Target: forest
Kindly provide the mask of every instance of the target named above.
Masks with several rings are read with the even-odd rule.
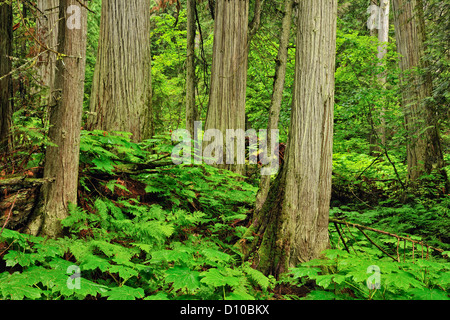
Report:
[[[208,301],[233,300],[279,301],[337,300],[450,300],[450,1],[431,0],[0,0],[0,300],[193,300]]]

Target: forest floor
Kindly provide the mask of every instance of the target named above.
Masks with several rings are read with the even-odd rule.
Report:
[[[447,299],[450,282],[448,256],[450,252],[450,197],[435,178],[424,181],[416,191],[404,190],[396,179],[375,179],[371,170],[386,170],[385,163],[357,175],[342,171],[342,156],[336,156],[330,224],[330,248],[322,258],[301,264],[276,279],[256,271],[257,257],[251,256],[249,261],[243,261],[235,245],[238,241],[251,241],[254,236],[243,238],[251,219],[259,179],[255,167],[250,167],[244,180],[235,174],[204,165],[173,166],[166,161],[171,147],[165,140],[158,141],[156,151],[149,151],[148,145],[132,143],[125,137],[85,131],[82,136],[78,205],[71,205],[69,217],[62,222],[68,234],[62,239],[45,239],[25,234],[27,222],[39,200],[39,187],[43,183],[42,154],[39,149],[22,150],[9,159],[0,176],[0,209],[3,213],[0,223],[0,298],[5,299],[204,299],[210,300],[229,299],[291,300],[309,299]],[[67,276],[77,269],[82,274],[79,285],[67,286]],[[368,164],[374,159],[365,159]]]

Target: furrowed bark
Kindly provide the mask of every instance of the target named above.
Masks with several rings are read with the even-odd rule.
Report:
[[[196,31],[195,16],[195,12],[196,0],[187,0],[187,49],[186,72],[186,128],[190,133],[193,138],[194,134],[194,123],[198,117],[198,113],[196,105],[195,96],[195,81],[196,83],[195,74],[195,39]]]
[[[41,43],[51,50],[56,51],[57,49],[58,32],[59,4],[58,0],[37,0],[37,8],[42,12],[38,16],[36,23],[37,33],[37,38]],[[44,88],[48,88],[48,93],[42,97],[42,105],[48,105],[51,100],[51,96],[53,89],[55,79],[56,63],[57,55],[50,51],[47,51],[40,56],[37,65],[37,72],[40,77],[41,84]],[[40,48],[40,50],[45,50],[45,48]]]
[[[220,130],[225,138],[227,129],[241,129],[245,131],[245,108],[247,73],[247,65],[248,51],[247,47],[248,17],[249,5],[248,1],[234,0],[216,0],[213,56],[211,76],[210,98],[205,128],[205,131],[209,129],[215,129]],[[226,152],[224,152],[223,165],[218,166],[222,168],[232,170],[239,174],[244,174],[245,170],[245,164],[226,164]]]
[[[86,8],[80,4],[86,5],[86,1],[72,0],[60,0],[59,7],[59,13],[58,52],[63,55],[57,61],[57,68],[54,86],[55,90],[51,105],[49,138],[57,147],[48,146],[45,155],[44,179],[52,182],[44,183],[42,187],[42,202],[32,218],[28,228],[28,233],[55,238],[61,236],[63,232],[60,221],[68,216],[68,204],[77,202],[79,154],[82,106],[84,95],[84,82],[86,51],[87,21]],[[69,28],[71,22],[67,20],[77,14],[77,10],[68,12],[69,7],[78,9],[80,25]]]
[[[150,0],[102,0],[102,12],[97,59],[94,75],[90,106],[90,115],[87,126],[89,130],[100,129],[98,130],[131,132],[133,141],[137,142],[152,136],[153,132],[151,102],[151,68],[150,35]]]
[[[267,145],[271,147],[271,135],[270,133],[272,129],[278,129],[279,117],[285,81],[287,62],[289,40],[292,22],[292,16],[294,0],[285,0],[285,10],[282,22],[282,27],[280,37],[278,55],[277,53],[275,76],[271,101],[267,130],[268,134],[267,141]],[[269,175],[262,175],[260,182],[260,189],[257,196],[255,208],[259,211],[267,198],[267,194],[269,191],[271,176]]]
[[[252,258],[257,268],[266,274],[272,274],[276,276],[299,263],[320,257],[322,251],[329,247],[328,230],[329,208],[331,193],[334,85],[337,6],[337,0],[306,0],[299,3],[295,79],[289,135],[285,161],[280,172],[270,189],[268,197],[261,210],[255,214],[250,231],[256,234],[255,251]]]
[[[425,51],[425,25],[423,13],[423,4],[421,0],[393,0],[394,18],[397,45],[397,49],[400,56],[400,60],[402,95],[402,103],[407,134],[407,156],[408,176],[410,181],[415,181],[424,173],[429,174],[434,169],[441,170],[444,165],[437,115],[432,104],[426,99],[432,96],[432,80],[429,74],[420,75],[420,71],[426,67],[426,63],[423,59]]]
[[[11,134],[12,117],[11,90],[12,83],[10,73],[12,69],[12,61],[11,63],[13,33],[12,26],[13,20],[11,4],[7,1],[0,4],[0,84],[0,154],[8,152],[12,143]]]

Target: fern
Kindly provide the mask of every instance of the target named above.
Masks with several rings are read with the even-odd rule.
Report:
[[[269,278],[264,275],[264,274],[257,270],[252,268],[249,263],[245,263],[243,267],[243,271],[248,275],[250,279],[254,281],[260,288],[264,290],[268,290],[271,286],[271,282]]]
[[[80,159],[83,170],[80,184],[94,196],[83,200],[81,207],[69,203],[69,216],[61,222],[70,231],[70,236],[54,240],[46,240],[5,229],[0,238],[0,243],[6,242],[7,248],[2,257],[5,266],[0,272],[0,299],[85,299],[89,297],[100,299],[168,299],[201,298],[205,299],[230,298],[250,299],[261,295],[260,288],[267,291],[268,285],[267,278],[245,264],[241,266],[238,255],[234,254],[232,240],[244,227],[234,225],[245,218],[254,200],[256,189],[236,179],[236,175],[207,166],[187,167],[175,167],[156,169],[153,174],[143,173],[133,178],[145,183],[145,193],[158,195],[158,204],[142,203],[139,199],[122,196],[111,199],[100,193],[92,183],[89,174],[110,174],[112,178],[99,184],[105,190],[114,191],[115,196],[118,189],[128,191],[123,184],[117,183],[117,177],[113,175],[114,166],[123,161],[143,163],[156,157],[148,153],[146,146],[130,142],[128,136],[96,132],[83,132]],[[75,266],[81,271],[79,278],[72,279],[66,271]],[[80,287],[71,289],[68,285],[68,280],[79,281]],[[157,294],[165,290],[168,294]]]

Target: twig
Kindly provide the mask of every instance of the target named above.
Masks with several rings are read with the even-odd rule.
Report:
[[[0,252],[0,256],[4,254],[3,253],[7,251],[14,243],[15,241],[16,243],[16,239],[14,240],[9,244],[7,248]]]
[[[24,68],[29,64],[31,63],[33,65],[29,66],[29,68],[33,67],[37,62],[37,59],[42,55],[48,51],[49,50],[45,50],[41,52],[36,56],[32,58],[30,58],[30,60],[26,62],[22,65],[12,70],[8,73],[0,77],[0,80],[7,77],[11,75],[15,72],[20,70]],[[25,70],[27,70],[26,68]]]
[[[406,240],[404,240],[404,262],[406,262]]]
[[[374,160],[373,160],[371,164],[360,173],[356,179],[357,180],[363,175],[365,171],[366,171],[374,164],[380,159],[381,155],[380,153],[377,158]]]
[[[89,8],[88,7],[87,5],[79,0],[77,0],[78,3],[88,11],[94,14],[96,13],[96,12]]]
[[[72,56],[61,53],[53,49],[48,47],[47,45],[43,43],[38,39],[27,25],[25,21],[24,17],[20,10],[19,11],[21,20],[23,24],[23,25],[31,36],[41,48],[42,48],[46,51],[48,51],[57,54],[58,57],[65,57],[72,58],[81,59],[81,57]],[[19,7],[20,3],[19,0],[17,1]],[[82,5],[85,6],[78,1],[80,0],[76,0]]]
[[[334,222],[334,224],[337,230],[339,236],[342,241],[347,252],[349,253],[349,250],[343,237],[338,226],[336,222]]]
[[[355,242],[356,243],[357,241],[350,229],[348,224],[347,223],[343,223],[346,225],[348,231],[353,238],[353,239]],[[353,246],[352,244],[352,248],[356,255],[358,255],[358,254],[356,250]]]
[[[389,232],[382,230],[377,229],[354,223],[352,223],[345,221],[333,218],[329,218],[329,221],[334,223],[343,224],[345,225],[363,229],[372,231],[390,236],[394,237],[400,240],[401,239],[409,241],[413,243],[416,243],[426,247],[427,249],[427,255],[428,253],[428,249],[430,248],[436,251],[441,253],[445,251],[444,250],[439,248],[436,248],[425,243],[420,241],[414,240],[410,238],[405,237]]]
[[[399,182],[404,190],[406,190],[405,184],[403,182],[400,177],[396,167],[395,165],[390,158],[388,154],[386,146],[384,146],[384,150],[386,157],[392,166]]]
[[[353,195],[359,200],[367,206],[373,209],[374,209],[374,207],[370,205],[365,201],[359,198],[353,191],[354,190],[350,190]]]
[[[387,255],[395,261],[397,261],[398,260],[383,249],[383,248],[378,245],[364,232],[362,228],[358,228],[359,231],[374,245],[381,251]]]
[[[37,38],[36,38],[34,34],[27,25],[25,21],[24,17],[20,10],[19,11],[21,20],[23,25],[31,36],[41,48],[43,48],[45,51],[49,51],[54,53],[58,55],[58,56],[62,54],[50,48],[44,44]],[[18,8],[20,5],[20,4],[19,0],[17,2]]]

